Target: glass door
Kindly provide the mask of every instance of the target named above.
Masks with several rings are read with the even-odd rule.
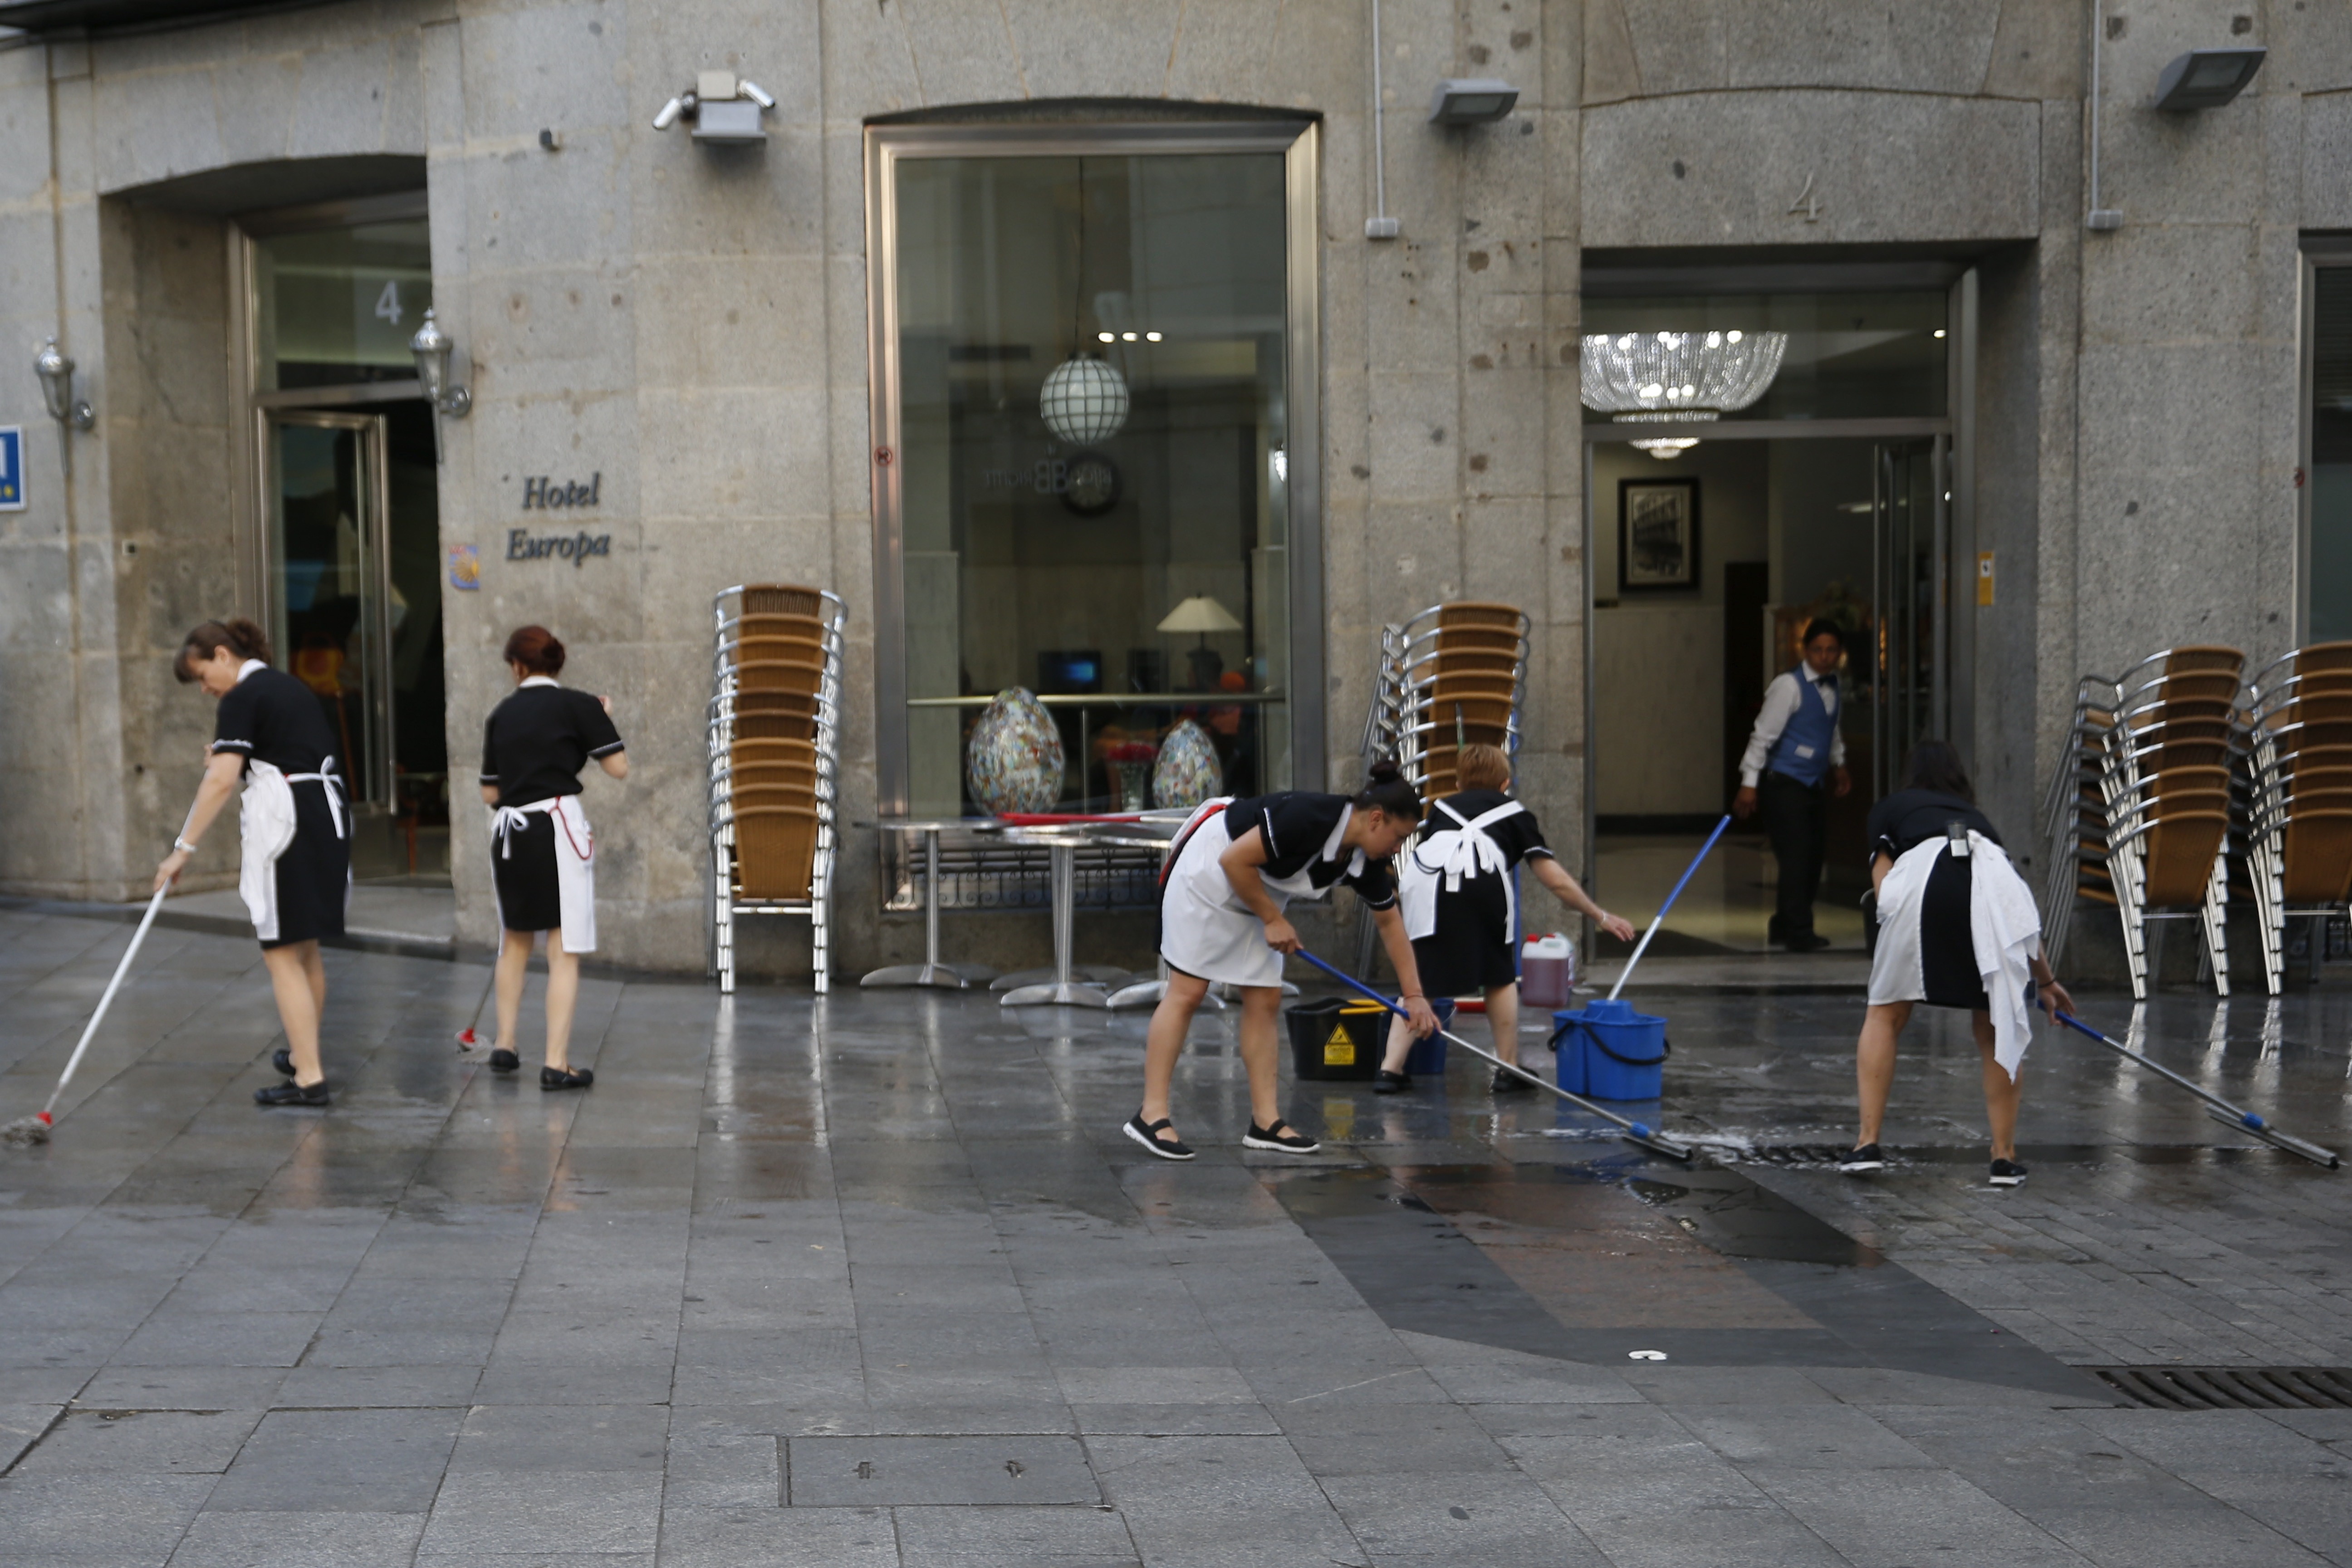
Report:
[[[1924,738],[1947,737],[1948,723],[1946,593],[1948,517],[1945,437],[1883,443],[1876,447],[1873,501],[1875,623],[1869,675],[1872,689],[1874,799],[1900,786],[1903,765],[1912,746]]]
[[[311,689],[336,740],[338,763],[353,801],[382,813],[394,802],[393,687],[394,617],[389,556],[385,416],[304,410],[267,414],[267,580],[272,639],[285,668]]]

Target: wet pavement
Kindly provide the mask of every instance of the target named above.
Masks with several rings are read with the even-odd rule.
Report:
[[[68,1098],[54,1142],[0,1159],[0,1562],[210,1565],[1230,1564],[2352,1564],[2352,1409],[2141,1409],[2096,1369],[2352,1365],[2352,1183],[2218,1127],[2188,1097],[2076,1038],[2036,1040],[2021,1134],[2030,1184],[1989,1187],[1974,1053],[1956,1018],[1906,1039],[1883,1176],[1853,1181],[1822,1163],[1850,1135],[1854,997],[1825,992],[1661,994],[1675,1046],[1660,1121],[1709,1153],[1690,1168],[1640,1152],[1548,1099],[1495,1099],[1472,1061],[1392,1100],[1349,1082],[1289,1084],[1289,1116],[1330,1141],[1318,1157],[1244,1154],[1246,1099],[1228,1016],[1202,1020],[1179,1077],[1175,1119],[1203,1157],[1166,1166],[1117,1136],[1138,1090],[1141,1016],[997,1007],[987,994],[800,993],[590,979],[573,1053],[600,1074],[590,1094],[549,1096],[453,1048],[486,971],[385,952],[329,952],[331,1112],[256,1111],[275,1016],[248,941],[158,929]],[[2318,1142],[2345,1149],[2352,994],[2320,991],[2273,1003],[2167,994],[2138,1017],[2137,1039],[2170,1065]],[[129,935],[119,922],[0,910],[0,1118],[37,1108]],[[2129,1001],[2084,996],[2085,1015],[2121,1034]]]

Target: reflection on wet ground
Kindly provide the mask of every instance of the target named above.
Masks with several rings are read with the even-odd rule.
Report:
[[[1702,1146],[1692,1167],[1652,1157],[1549,1097],[1496,1098],[1474,1060],[1388,1099],[1358,1083],[1285,1082],[1286,1114],[1328,1142],[1308,1159],[1241,1151],[1248,1102],[1230,1015],[1201,1021],[1178,1077],[1174,1117],[1202,1158],[1164,1165],[1118,1135],[1136,1104],[1144,1018],[1000,1006],[987,994],[836,994],[592,979],[583,985],[574,1058],[599,1070],[593,1094],[547,1095],[451,1048],[482,971],[387,954],[329,953],[331,1113],[257,1113],[275,1017],[249,942],[159,929],[68,1098],[55,1143],[0,1158],[0,1558],[141,1564],[521,1564],[1002,1568],[1306,1559],[1354,1564],[2083,1563],[2344,1563],[2343,1458],[2352,1412],[2133,1410],[2081,1368],[2352,1364],[2352,1181],[2231,1135],[2183,1095],[2092,1047],[2045,1034],[2028,1060],[2024,1189],[1990,1188],[1975,1050],[1956,1019],[1923,1021],[1904,1047],[1885,1173],[1853,1181],[1824,1164],[1850,1138],[1854,998],[1818,994],[1654,994],[1675,1041],[1662,1104],[1631,1109]],[[2268,1003],[2166,995],[2136,1017],[2146,1049],[2310,1139],[2344,1145],[2352,997],[2320,992]],[[129,934],[121,925],[0,910],[0,1104],[38,1105]],[[2123,1001],[2084,998],[2098,1022],[2135,1019]]]

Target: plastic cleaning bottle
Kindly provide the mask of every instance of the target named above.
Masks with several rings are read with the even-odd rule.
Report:
[[[1568,1007],[1576,981],[1575,948],[1570,938],[1558,932],[1530,935],[1523,942],[1520,957],[1520,988],[1523,1007],[1548,1010]]]

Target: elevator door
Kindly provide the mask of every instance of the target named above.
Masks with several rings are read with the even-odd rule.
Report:
[[[268,416],[268,579],[272,639],[285,668],[311,689],[336,740],[340,767],[354,802],[383,811],[394,799],[391,675],[394,625],[388,554],[385,421],[382,416],[290,410]]]
[[[1949,738],[1947,604],[1948,517],[1946,438],[1937,438],[1885,443],[1876,447],[1874,483],[1874,626],[1872,670],[1874,798],[1881,798],[1901,785],[1903,763],[1913,745],[1925,738]]]

